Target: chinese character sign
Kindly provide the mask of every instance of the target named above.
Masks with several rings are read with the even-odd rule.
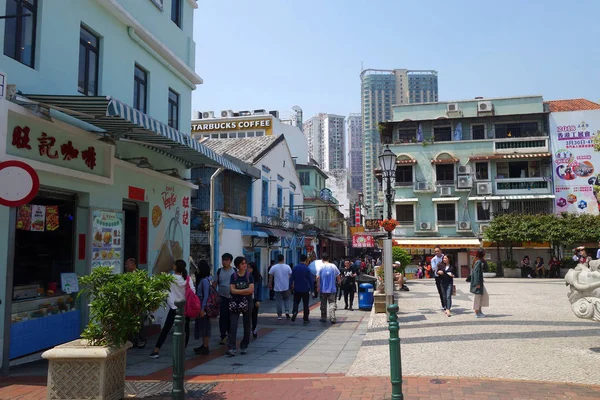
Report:
[[[375,247],[374,240],[373,236],[369,235],[353,235],[352,238],[352,247],[357,248],[371,248]]]
[[[360,226],[361,224],[361,208],[359,204],[355,205],[355,226]]]
[[[553,154],[553,169],[556,212],[586,213],[598,215],[600,200],[600,153],[594,151],[593,144],[594,138],[600,134],[600,110],[590,110],[592,111],[554,112],[550,114],[550,136]]]

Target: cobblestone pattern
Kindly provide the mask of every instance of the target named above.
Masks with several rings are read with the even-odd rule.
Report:
[[[456,279],[457,295],[453,299],[453,317],[447,317],[440,309],[440,301],[433,280],[410,281],[410,292],[400,292],[400,325],[402,368],[404,376],[445,376],[484,377],[598,384],[600,379],[600,324],[576,318],[570,308],[566,288],[562,280],[527,279],[490,279],[486,281],[490,297],[490,307],[484,310],[488,317],[484,319],[475,319],[472,309],[472,296],[465,281]],[[358,355],[349,372],[352,376],[389,376],[389,356],[387,318],[385,314],[374,314],[369,324],[369,329]]]

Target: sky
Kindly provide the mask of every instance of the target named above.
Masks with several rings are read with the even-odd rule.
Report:
[[[287,115],[295,104],[303,108],[305,120],[319,112],[347,115],[360,110],[360,68],[392,69],[397,68],[438,70],[439,101],[471,99],[477,96],[492,97],[528,95],[543,95],[545,100],[581,98],[600,102],[600,0],[517,0],[493,1],[485,0],[421,1],[389,0],[253,0],[199,0],[194,19],[194,39],[196,43],[196,71],[205,81],[193,93],[193,109],[201,111],[241,110],[276,109]]]

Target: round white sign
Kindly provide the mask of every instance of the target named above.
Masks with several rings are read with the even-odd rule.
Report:
[[[0,205],[12,207],[16,207],[27,203],[33,199],[39,190],[39,178],[35,170],[29,165],[19,161],[6,161],[0,163]]]
[[[34,188],[34,183],[32,178],[28,172],[20,167],[12,166],[0,170],[0,193],[0,197],[8,201],[14,202],[26,198]]]

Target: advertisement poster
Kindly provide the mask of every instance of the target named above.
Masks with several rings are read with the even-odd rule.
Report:
[[[45,206],[35,205],[31,206],[32,215],[31,220],[31,231],[43,232],[45,227],[45,220],[46,210]]]
[[[20,230],[24,230],[28,231],[31,230],[31,224],[32,210],[30,204],[26,204],[18,207],[17,216],[17,224],[16,228]]]
[[[158,251],[158,255],[154,264],[153,273],[157,274],[171,271],[174,262],[178,259],[183,259],[184,247],[185,231],[189,232],[189,224],[190,200],[189,196],[180,196],[174,186],[167,186],[161,191],[159,204],[152,207],[152,224],[155,228],[159,228],[159,233],[156,238],[154,249]]]
[[[369,235],[364,235],[356,234],[352,236],[352,247],[357,248],[374,248],[375,246],[375,242],[373,236]]]
[[[100,210],[96,209],[92,211],[92,269],[101,266],[109,266],[113,267],[115,273],[123,273],[122,255],[123,237],[124,232],[123,229],[124,213],[119,211]]]
[[[58,229],[59,227],[59,207],[57,206],[46,206],[46,230],[49,231],[54,231]]]
[[[555,191],[555,208],[557,215],[563,212],[578,213],[585,213],[598,215],[600,200],[600,153],[594,151],[593,141],[596,136],[600,134],[600,110],[593,110],[589,111],[557,112],[550,113],[550,133],[553,155],[553,168]]]

